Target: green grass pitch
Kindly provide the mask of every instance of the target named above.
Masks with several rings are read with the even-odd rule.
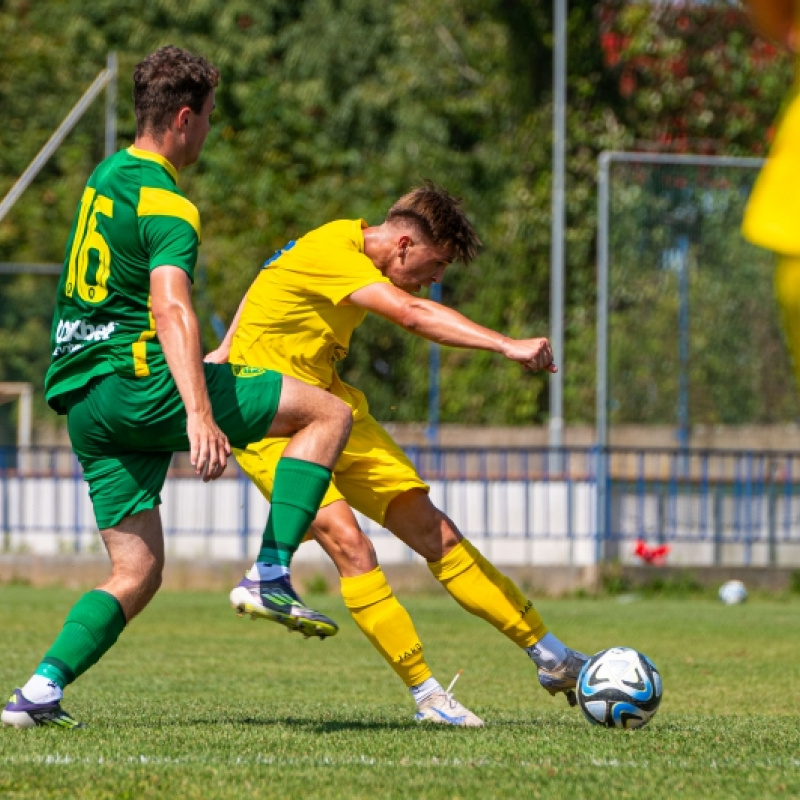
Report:
[[[81,731],[0,729],[0,798],[23,798],[299,798],[571,798],[763,798],[800,796],[800,597],[756,597],[743,606],[725,607],[711,596],[647,597],[624,603],[614,597],[539,600],[537,605],[555,634],[590,653],[614,645],[631,645],[651,656],[663,675],[665,690],[661,708],[649,726],[639,731],[609,731],[591,726],[576,709],[540,690],[528,658],[486,624],[469,616],[444,594],[401,597],[415,620],[435,675],[444,684],[461,668],[455,695],[487,721],[485,729],[467,730],[419,726],[408,692],[355,628],[338,597],[309,597],[341,623],[340,635],[327,641],[305,640],[268,623],[235,618],[223,593],[161,593],[106,657],[68,690],[65,708],[89,725]],[[56,633],[78,592],[0,585],[0,691],[7,692],[24,681]]]

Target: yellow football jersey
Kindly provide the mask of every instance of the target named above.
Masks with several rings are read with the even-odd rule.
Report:
[[[746,210],[742,228],[744,236],[753,243],[786,255],[800,255],[800,175],[800,81],[793,88],[779,122],[778,129],[767,160],[756,182]]]
[[[368,405],[363,393],[341,381],[336,373],[335,364],[347,355],[352,333],[365,317],[366,311],[343,301],[353,292],[368,285],[388,281],[365,254],[363,230],[368,224],[361,219],[337,221],[327,224],[290,243],[268,260],[250,288],[232,343],[230,357],[232,363],[269,368],[328,390],[348,403],[354,409],[354,418],[359,419],[368,413]]]
[[[746,209],[742,227],[743,236],[753,243],[784,255],[800,256],[800,168],[800,57],[796,62],[796,74],[794,84],[787,95],[777,122],[777,130],[766,163],[758,177]],[[800,0],[794,5],[797,28],[800,28]]]

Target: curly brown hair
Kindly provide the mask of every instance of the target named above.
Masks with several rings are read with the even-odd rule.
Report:
[[[211,91],[218,85],[220,73],[217,68],[201,56],[194,55],[176,46],[168,45],[152,53],[135,66],[133,78],[134,84],[133,95],[138,136],[148,132],[157,136],[166,130],[175,114],[182,108],[187,106],[196,113],[200,113]]]
[[[461,208],[461,198],[452,196],[443,188],[426,179],[422,185],[417,187],[397,200],[389,210],[386,221],[407,220],[416,226],[424,237],[437,246],[443,245],[453,247],[453,259],[468,265],[476,256],[481,243],[473,226]]]

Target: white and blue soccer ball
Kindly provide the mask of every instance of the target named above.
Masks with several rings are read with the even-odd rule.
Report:
[[[579,675],[576,691],[580,707],[586,717],[591,723],[610,728],[634,729],[646,725],[656,712],[661,701],[663,688],[661,676],[654,664],[648,657],[634,649],[626,647],[614,647],[597,653],[586,662]]]
[[[739,580],[729,580],[722,584],[718,593],[719,598],[725,605],[733,605],[743,603],[747,598],[747,591],[745,585]]]

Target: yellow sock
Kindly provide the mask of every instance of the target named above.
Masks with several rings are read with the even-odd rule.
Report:
[[[380,567],[360,576],[349,578],[341,578],[341,592],[345,603],[356,623],[373,645],[408,687],[415,686],[430,678],[432,674],[424,659],[423,648],[408,612],[397,601]]]
[[[441,560],[427,564],[432,573],[461,606],[471,613],[487,621],[522,648],[530,647],[547,634],[548,630],[532,603],[509,578],[501,573],[476,550],[465,538],[464,539]]]

